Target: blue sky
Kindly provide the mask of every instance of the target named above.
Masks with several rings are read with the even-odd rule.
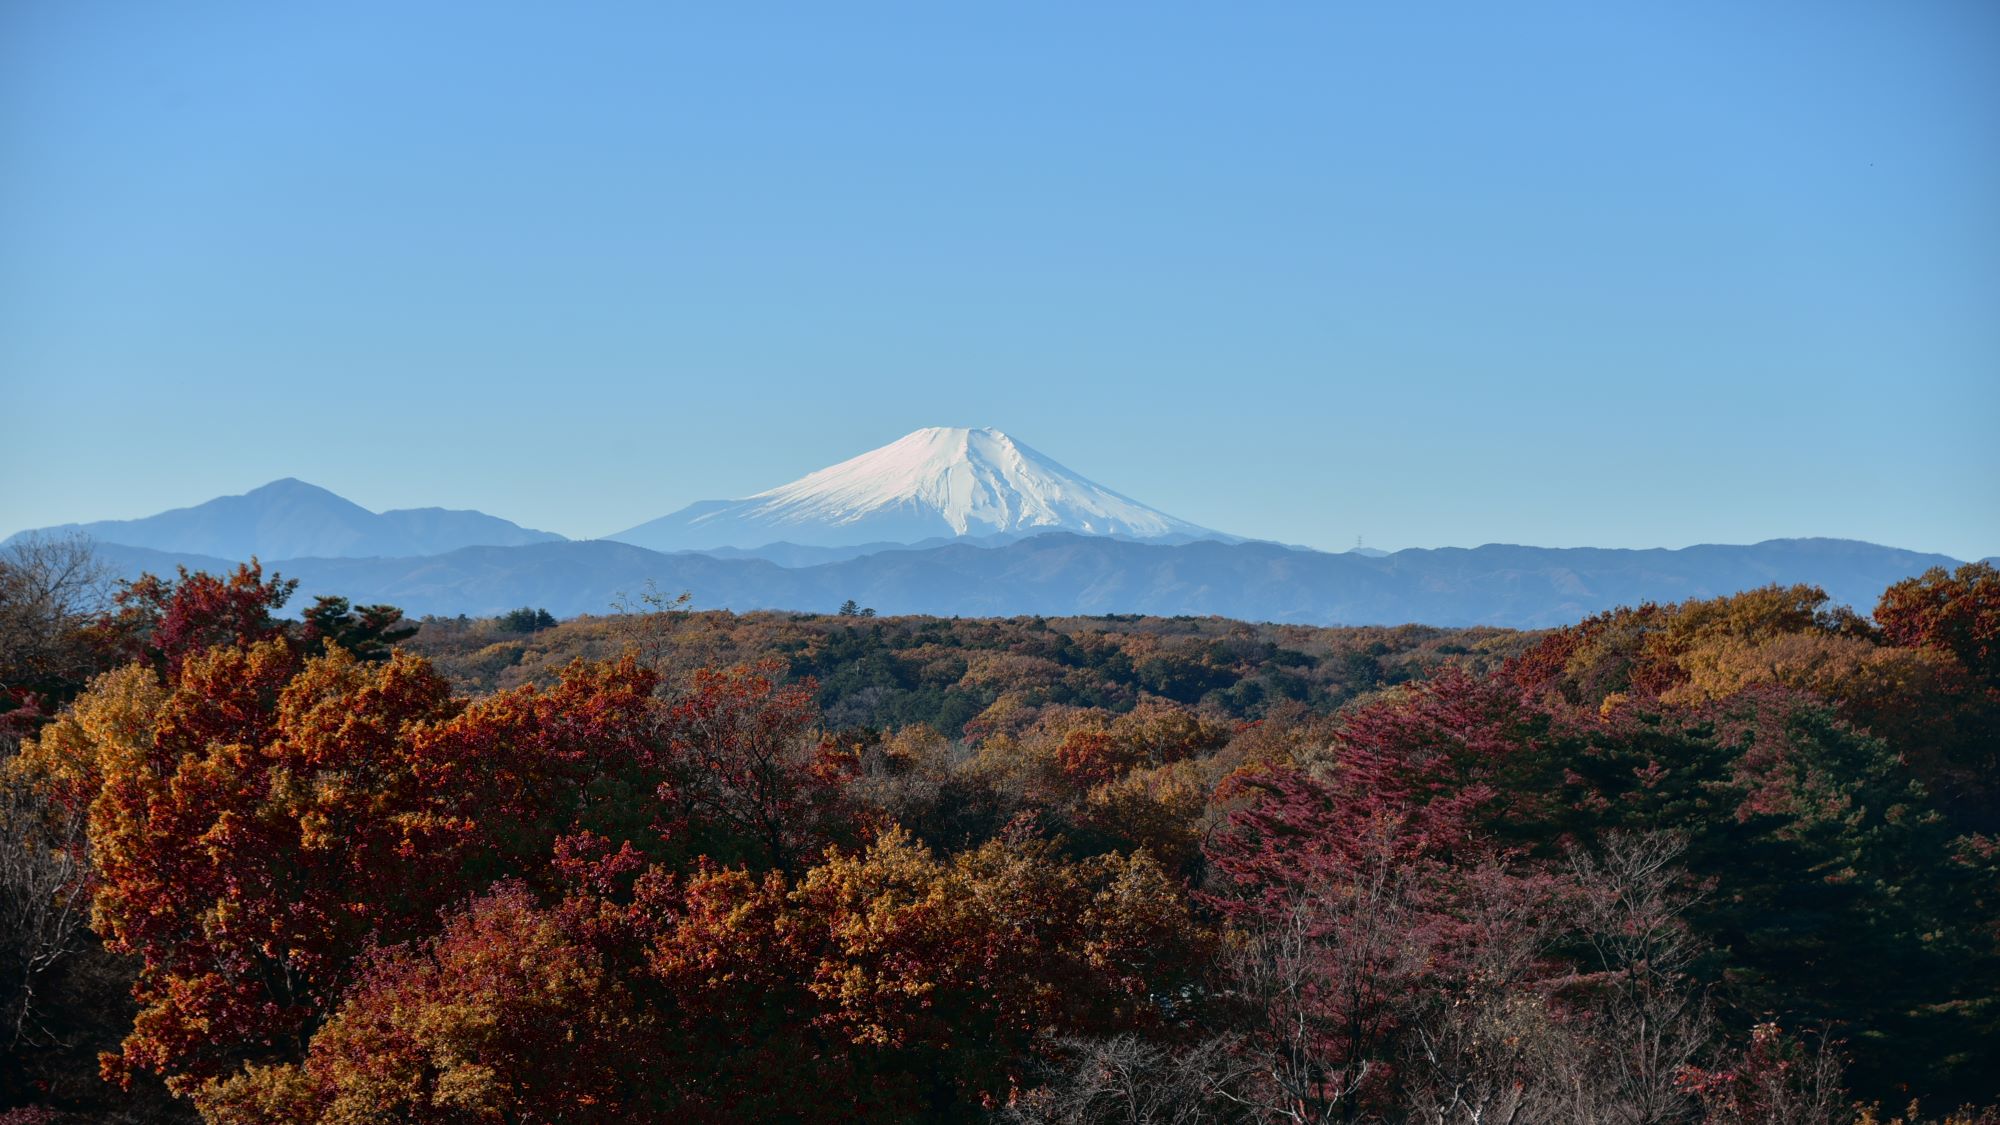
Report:
[[[1840,535],[1975,558],[2000,549],[2000,5],[1940,2],[1168,5],[141,5],[23,0],[0,8],[0,529],[138,515],[297,475],[372,507],[472,506],[572,536],[607,534],[704,498],[743,495],[930,425],[995,425],[1106,485],[1203,525],[1316,546],[1663,545]]]

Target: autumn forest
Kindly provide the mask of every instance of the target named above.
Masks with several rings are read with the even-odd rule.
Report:
[[[257,566],[106,582],[84,542],[42,539],[11,549],[0,579],[0,1122],[435,1123],[663,1121],[1989,1123],[1999,1120],[2000,1035],[2000,573],[1983,563],[1903,581],[1851,611],[1804,585],[1614,611],[1556,630],[1281,627],[1210,618],[938,618],[689,611],[683,598],[636,590],[617,611],[559,622],[532,606],[497,619],[422,618],[329,597],[294,605],[292,583]]]

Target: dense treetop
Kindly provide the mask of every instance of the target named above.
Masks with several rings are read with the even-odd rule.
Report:
[[[291,587],[253,566],[132,584],[96,605],[8,602],[34,643],[6,649],[5,910],[6,1121],[434,1122],[740,1120],[1835,1122],[1925,1116],[2000,1097],[2000,801],[1995,766],[2000,696],[1992,671],[2000,576],[1978,564],[1897,585],[1869,620],[1802,586],[1611,612],[1561,630],[1311,629],[1180,618],[947,619],[656,612],[543,624],[532,609],[495,621],[425,619],[412,636],[393,609],[324,599],[297,622],[276,617]],[[0,591],[60,587],[16,557]]]

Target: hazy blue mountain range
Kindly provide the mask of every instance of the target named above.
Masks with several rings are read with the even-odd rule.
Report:
[[[753,548],[722,547],[669,553],[695,553],[722,559],[745,558],[764,559],[785,567],[802,567],[842,561],[891,550],[922,550],[954,544],[983,548],[1002,546],[1046,532],[1003,532],[982,535],[938,536],[911,543],[881,541],[845,546],[816,546],[785,542],[776,542]],[[1152,545],[1175,545],[1209,539],[1222,542],[1239,543],[1247,540],[1218,534],[1207,535],[1172,534],[1133,540]],[[1114,539],[1129,539],[1122,535],[1108,535]]]
[[[102,521],[40,529],[44,533],[82,532],[101,542],[178,553],[235,559],[319,557],[399,557],[440,554],[470,546],[508,546],[563,540],[561,535],[523,528],[507,520],[475,511],[423,508],[372,512],[326,489],[289,477],[236,496],[229,496],[139,519]]]
[[[791,567],[829,563],[899,547],[976,541],[989,546],[1052,530],[1166,543],[1235,538],[1173,517],[1091,482],[997,429],[932,427],[742,500],[703,501],[609,537],[651,549],[712,551],[726,557],[764,557]],[[359,558],[439,555],[468,546],[513,546],[565,539],[482,513],[428,508],[375,513],[318,486],[288,478],[247,492],[140,519],[62,525],[39,532],[84,532],[99,541],[174,553],[230,558]]]
[[[529,604],[563,616],[608,612],[621,593],[638,594],[650,579],[663,592],[691,591],[696,607],[829,612],[850,597],[885,614],[994,615],[1123,613],[1217,615],[1243,619],[1320,624],[1487,624],[1527,628],[1564,624],[1613,606],[1726,594],[1773,582],[1819,584],[1840,602],[1868,611],[1888,584],[1958,560],[1846,540],[1797,539],[1667,550],[1574,549],[1492,545],[1468,549],[1405,550],[1377,557],[1309,551],[1269,544],[1203,541],[1166,545],[1052,532],[997,546],[954,543],[922,549],[895,549],[814,565],[785,567],[761,558],[661,553],[612,541],[561,541],[509,547],[470,547],[431,557],[267,560],[267,567],[303,580],[296,606],[323,592],[399,605],[412,614],[491,614]],[[232,562],[105,544],[103,552],[124,574],[169,570],[177,563],[214,570]]]
[[[1236,538],[1188,523],[1097,485],[997,430],[933,427],[744,500],[703,502],[605,540],[572,541],[478,512],[427,508],[373,513],[323,488],[292,479],[147,518],[44,528],[88,533],[121,574],[228,568],[253,555],[302,584],[296,609],[320,593],[399,605],[411,614],[484,615],[532,605],[563,616],[608,612],[623,593],[690,591],[698,607],[827,612],[850,598],[884,613],[959,615],[1188,614],[1314,624],[1559,625],[1612,606],[1720,595],[1774,582],[1821,584],[1837,601],[1870,611],[1885,585],[1956,560],[1852,541],[1804,539],[1652,550],[1558,549],[1494,545],[1468,549],[1325,552]]]

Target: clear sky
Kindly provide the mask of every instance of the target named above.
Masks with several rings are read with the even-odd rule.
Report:
[[[0,529],[142,515],[297,475],[371,507],[469,506],[574,536],[604,535],[702,499],[760,490],[928,425],[996,425],[1093,479],[1181,517],[1237,533],[1333,548],[1480,544],[1663,546],[1828,534],[1973,557],[2000,552],[2000,9],[1989,0],[1384,4],[146,4],[11,0],[0,16]]]

